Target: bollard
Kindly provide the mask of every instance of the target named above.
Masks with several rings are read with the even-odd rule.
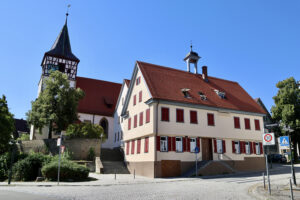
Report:
[[[266,189],[265,182],[265,175],[266,174],[262,173],[263,179],[264,189]]]
[[[135,178],[135,168],[134,170],[134,180]]]
[[[291,200],[294,200],[293,193],[292,183],[291,179],[289,179],[290,187],[290,192]]]

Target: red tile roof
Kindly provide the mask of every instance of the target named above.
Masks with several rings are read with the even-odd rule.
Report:
[[[125,79],[124,80],[126,84],[128,88],[129,87],[130,81],[131,80]]]
[[[230,81],[208,76],[208,82],[203,81],[201,74],[196,74],[171,68],[165,67],[143,62],[137,61],[137,63],[142,73],[151,93],[153,98],[178,102],[196,104],[212,107],[222,108],[256,113],[267,114],[254,100],[237,82]],[[185,98],[181,90],[188,87],[191,98]],[[216,94],[215,89],[226,93],[226,99],[222,99]],[[206,94],[207,100],[201,100],[199,92]]]
[[[80,101],[78,107],[78,112],[81,113],[93,114],[107,116],[113,116],[113,115],[120,90],[122,85],[118,83],[108,82],[106,81],[87,78],[81,77],[76,77],[76,86],[77,88],[81,88],[85,93],[85,97],[81,100]]]

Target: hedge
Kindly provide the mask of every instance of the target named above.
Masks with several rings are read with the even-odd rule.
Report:
[[[73,162],[65,159],[64,158],[61,162],[60,173],[60,180],[65,181],[69,181],[73,180],[78,181],[87,179],[89,174],[89,169],[86,167]],[[43,176],[45,177],[49,180],[57,180],[58,165],[57,161],[52,161],[52,162],[44,166],[43,165],[42,172]]]

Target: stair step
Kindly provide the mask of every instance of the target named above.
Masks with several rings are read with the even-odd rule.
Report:
[[[119,161],[104,161],[102,162],[103,166],[103,173],[106,174],[115,174],[113,173],[120,174],[130,174],[130,173],[122,160],[121,162]]]

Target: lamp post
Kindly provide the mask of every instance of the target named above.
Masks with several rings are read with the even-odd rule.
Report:
[[[294,130],[289,127],[291,126],[286,127],[285,125],[283,128],[283,130],[288,132],[289,136],[289,147],[291,155],[291,171],[294,185],[298,185],[296,183],[296,179],[294,167],[292,155],[291,142],[291,134]]]
[[[10,185],[12,176],[12,169],[14,157],[14,147],[15,141],[12,139],[9,143],[11,146],[11,158],[10,167],[8,181],[8,185]]]

